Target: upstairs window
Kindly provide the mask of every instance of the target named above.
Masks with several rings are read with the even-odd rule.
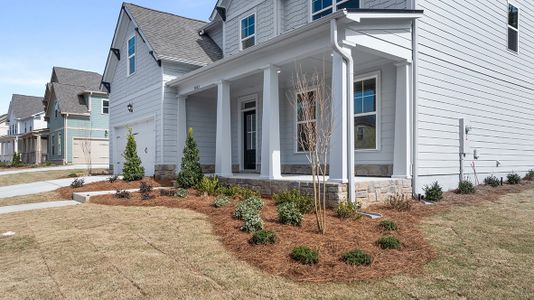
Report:
[[[134,34],[128,41],[128,47],[127,51],[128,55],[128,76],[133,75],[136,71],[136,38]]]
[[[508,8],[508,49],[515,52],[518,52],[519,24],[519,11],[517,7],[509,3]]]
[[[241,20],[241,49],[243,50],[248,48],[254,46],[256,41],[255,30],[255,14],[253,14]]]
[[[311,6],[312,16],[312,20],[317,20],[338,10],[347,9],[356,9],[360,8],[360,0],[312,0]]]
[[[103,100],[102,105],[102,114],[109,114],[109,100]]]
[[[373,75],[354,82],[354,89],[355,93],[354,98],[354,118],[355,150],[377,150],[378,148],[377,122],[378,84],[378,75]]]

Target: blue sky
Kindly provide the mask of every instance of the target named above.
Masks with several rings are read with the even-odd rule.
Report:
[[[122,1],[107,0],[0,0],[0,28],[2,28],[2,47],[0,47],[0,115],[7,112],[12,93],[40,96],[44,96],[44,87],[50,78],[52,66],[59,66],[94,71],[102,73],[110,46]],[[216,0],[137,0],[131,2],[139,5],[207,21]]]

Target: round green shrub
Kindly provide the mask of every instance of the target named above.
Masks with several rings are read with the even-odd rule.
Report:
[[[291,202],[286,202],[277,206],[278,216],[279,222],[283,224],[291,225],[296,226],[300,226],[302,222],[303,218],[303,214],[295,203]]]
[[[362,216],[357,213],[358,208],[359,210],[359,205],[353,204],[352,202],[348,201],[347,202],[343,202],[339,203],[335,211],[337,216],[338,217],[342,219],[346,219],[358,216]]]
[[[273,195],[273,199],[277,205],[281,205],[281,204],[289,202],[294,203],[303,214],[310,213],[314,209],[314,205],[312,197],[302,194],[299,190],[293,189],[292,190],[284,191]]]
[[[187,197],[188,193],[188,190],[183,188],[178,188],[180,189],[177,189],[176,193],[176,197],[180,198],[184,198]]]
[[[394,231],[398,228],[395,222],[391,220],[384,220],[378,223],[379,227],[383,229],[383,230],[390,231]]]
[[[529,170],[525,176],[524,179],[528,181],[534,181],[534,170]]]
[[[258,231],[263,230],[264,226],[263,220],[262,219],[258,212],[257,214],[253,214],[247,215],[245,216],[244,223],[241,227],[240,229],[243,231],[248,232],[254,232]]]
[[[507,180],[508,184],[515,185],[519,184],[521,181],[521,176],[516,173],[512,173],[507,175]]]
[[[260,209],[264,207],[264,202],[260,199],[255,197],[251,197],[238,203],[234,212],[234,218],[242,220],[245,220],[246,216],[251,215],[257,215]]]
[[[457,194],[473,194],[476,192],[475,187],[472,182],[465,180],[459,182],[458,187],[456,191]]]
[[[276,241],[276,234],[272,231],[265,230],[255,231],[254,233],[249,241],[252,244],[259,245],[274,244]]]
[[[216,208],[219,208],[229,203],[230,201],[230,200],[227,196],[221,195],[220,195],[213,201],[212,206]]]
[[[385,237],[381,237],[377,242],[377,244],[380,248],[385,249],[400,249],[401,245],[400,241],[395,237],[393,236],[383,236]]]
[[[317,264],[319,261],[319,254],[317,251],[313,250],[308,247],[304,246],[297,246],[292,250],[291,255],[290,253],[291,258],[300,263],[306,265],[310,265]]]
[[[342,256],[342,260],[348,264],[351,265],[370,265],[372,262],[372,256],[366,252],[362,250],[357,249],[346,253]]]
[[[433,185],[427,186],[426,185],[423,189],[425,193],[425,198],[427,201],[431,201],[435,202],[436,201],[440,201],[443,197],[443,191],[441,187],[437,181],[432,184]]]
[[[484,183],[492,187],[499,187],[501,184],[500,180],[495,176],[491,175],[492,176],[489,176],[484,179]]]

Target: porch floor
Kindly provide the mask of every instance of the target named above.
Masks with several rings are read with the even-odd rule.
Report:
[[[299,182],[312,182],[312,175],[299,175],[285,174],[280,178],[272,179],[278,181]],[[234,173],[230,176],[224,176],[225,178],[232,179],[262,180],[269,180],[261,177],[260,174],[254,173]],[[360,176],[356,176],[355,179],[356,184],[360,183],[360,182],[364,183],[377,182],[389,182],[396,179],[388,177],[374,177]],[[327,175],[327,183],[340,183],[337,181],[330,181]],[[215,174],[211,174],[208,176],[212,176]]]

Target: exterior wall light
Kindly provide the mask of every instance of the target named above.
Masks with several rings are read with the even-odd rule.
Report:
[[[127,107],[129,112],[131,112],[129,113],[133,112],[133,104],[131,103],[129,103]]]

